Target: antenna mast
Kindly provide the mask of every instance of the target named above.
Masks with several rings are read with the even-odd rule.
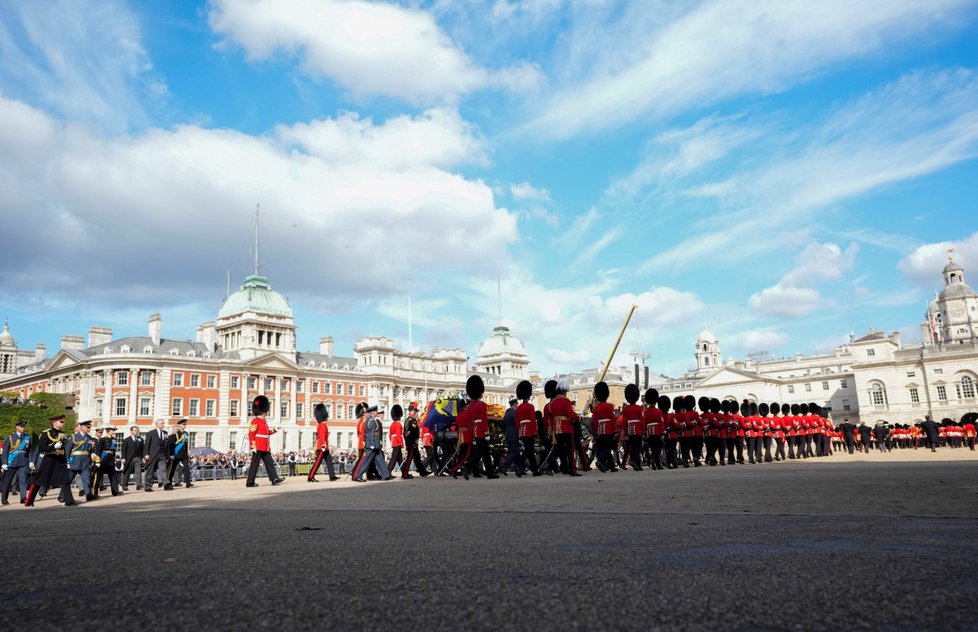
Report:
[[[260,208],[260,204],[256,205],[255,226],[255,247],[254,245],[255,259],[254,265],[255,267],[254,274],[259,276],[260,269],[259,246]]]
[[[498,321],[501,326],[503,320],[502,316],[501,295],[501,281],[499,276],[497,274],[497,299],[499,320]]]

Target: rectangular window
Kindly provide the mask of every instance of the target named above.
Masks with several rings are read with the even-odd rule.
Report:
[[[342,404],[338,405],[337,406],[337,419],[343,419],[344,408]],[[329,406],[327,403],[327,407]]]
[[[280,405],[280,418],[288,418],[288,413],[289,404],[287,401],[283,401]]]
[[[124,398],[115,398],[115,416],[127,416],[127,408],[126,404],[127,400]]]
[[[311,392],[316,395],[319,391],[319,382],[315,380],[311,382],[311,387],[312,391]]]
[[[840,385],[841,389],[847,389],[847,380],[843,379],[841,380],[840,381]]]
[[[323,393],[326,394],[331,394],[332,392],[332,383],[328,382],[324,382]]]
[[[208,399],[205,403],[205,417],[211,417],[215,416],[216,400]]]
[[[106,379],[105,373],[100,371],[97,375],[97,387],[105,387]]]
[[[848,399],[844,399],[842,400],[843,410],[846,411],[850,411],[851,407],[850,403]]]
[[[347,449],[353,448],[352,447],[353,434],[352,432],[348,434],[347,439],[347,446],[346,444]]]
[[[305,380],[299,379],[301,380],[297,380],[296,386],[296,390],[299,394],[300,393],[304,392],[304,386]]]
[[[229,451],[236,451],[237,436],[237,432],[231,432],[229,439]]]
[[[358,388],[358,393],[361,397],[365,395],[365,386],[361,385]]]
[[[884,394],[882,389],[872,389],[871,392],[871,401],[874,406],[884,406]]]
[[[231,417],[237,417],[239,413],[239,400],[233,399],[229,401],[230,411],[229,413]]]
[[[919,403],[920,401],[918,389],[915,387],[911,387],[909,390],[911,402],[915,404]]]
[[[793,394],[795,392],[794,387],[794,385],[788,385],[787,389],[789,394]]]
[[[206,432],[205,435],[205,444],[203,444],[207,447],[212,447],[213,441],[213,432]]]
[[[939,368],[935,369],[934,370],[934,374],[940,375],[943,374],[943,369]]]
[[[355,418],[355,406],[353,405],[349,405],[348,408],[348,418],[353,419]]]
[[[238,389],[240,384],[240,380],[239,376],[230,376],[230,388],[234,389]]]
[[[280,392],[287,392],[290,390],[290,386],[291,380],[287,378],[280,380]]]
[[[199,416],[199,399],[189,399],[189,406],[188,415],[191,417],[195,417]]]
[[[178,417],[182,416],[183,404],[183,398],[173,398],[171,405],[171,416]]]
[[[296,419],[302,419],[303,417],[303,407],[304,409],[303,403],[297,401],[296,406]]]
[[[868,349],[867,352],[867,356],[870,357],[874,357],[875,355],[875,349]]]
[[[140,382],[141,386],[152,386],[152,376],[153,374],[149,371],[142,371],[140,374]]]
[[[139,416],[144,417],[148,417],[152,415],[152,398],[141,398],[139,408]]]
[[[907,371],[907,376],[908,378],[912,378],[915,377],[915,371]]]
[[[191,374],[190,379],[190,387],[196,388],[200,386],[200,374]]]
[[[116,384],[120,386],[128,386],[129,382],[129,371],[116,371]]]
[[[968,376],[963,376],[960,386],[962,393],[962,398],[967,399],[975,399],[975,388],[974,381]]]
[[[332,418],[332,408],[331,404],[327,403],[325,405],[326,412],[328,417]]]
[[[103,418],[103,400],[99,399],[95,403],[95,417],[99,418]]]
[[[265,378],[264,383],[264,388],[265,392],[273,390],[273,379],[271,378]]]
[[[188,432],[188,448],[192,450],[197,446],[197,434],[199,433],[193,432]]]
[[[806,383],[805,386],[805,390],[806,392],[810,392],[812,391],[812,387],[811,383]]]
[[[206,378],[206,388],[211,389],[215,388],[216,382],[216,376],[212,375],[208,375]]]
[[[829,382],[825,381],[823,381],[822,384],[823,391],[827,391],[830,389],[829,384]]]
[[[184,373],[174,372],[173,375],[173,386],[178,387],[183,386]]]
[[[248,378],[248,389],[253,390],[256,388],[256,378],[252,376]]]
[[[939,401],[946,402],[947,400],[947,395],[946,388],[943,384],[936,387]]]
[[[355,388],[354,384],[348,384],[347,393],[347,394],[352,396],[355,392]]]
[[[343,434],[342,432],[337,432],[335,438],[335,445],[339,448],[342,444]]]

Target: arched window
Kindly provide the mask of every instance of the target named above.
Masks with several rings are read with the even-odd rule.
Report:
[[[709,345],[705,344],[703,346],[703,352],[707,352],[708,350],[708,346]]]
[[[963,375],[960,383],[961,397],[965,399],[975,399],[975,384],[973,378],[968,375]]]
[[[886,400],[885,389],[882,384],[875,382],[870,386],[870,396],[872,405],[881,407],[885,405]]]

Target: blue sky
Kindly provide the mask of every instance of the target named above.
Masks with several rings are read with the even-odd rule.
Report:
[[[300,349],[314,349],[325,334],[347,355],[358,336],[383,334],[408,347],[407,303],[411,296],[415,348],[461,347],[471,355],[498,320],[497,279],[502,289],[502,318],[527,345],[533,368],[544,374],[596,366],[603,361],[632,302],[640,306],[615,363],[631,363],[627,351],[642,351],[654,371],[677,376],[691,366],[693,341],[705,324],[718,336],[725,358],[763,350],[779,356],[830,350],[852,330],[901,330],[912,343],[951,246],[971,277],[978,268],[978,3],[953,0],[852,2],[531,0],[453,1],[218,0],[174,2],[5,2],[0,9],[0,209],[6,239],[0,253],[2,308],[22,349],[43,341],[53,353],[63,334],[84,335],[90,325],[111,326],[118,336],[144,334],[149,313],[162,313],[164,337],[186,338],[217,315],[230,271],[234,289],[251,270],[254,208],[262,204],[262,272],[294,305]]]

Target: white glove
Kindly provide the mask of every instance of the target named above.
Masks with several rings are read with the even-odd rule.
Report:
[[[36,471],[36,467],[34,463],[32,462],[30,463],[29,464],[29,468],[31,472],[32,472]]]
[[[3,464],[1,468],[0,466],[0,471],[7,471],[9,465]]]
[[[63,445],[63,442],[59,441],[54,445],[55,449],[61,449]]]

